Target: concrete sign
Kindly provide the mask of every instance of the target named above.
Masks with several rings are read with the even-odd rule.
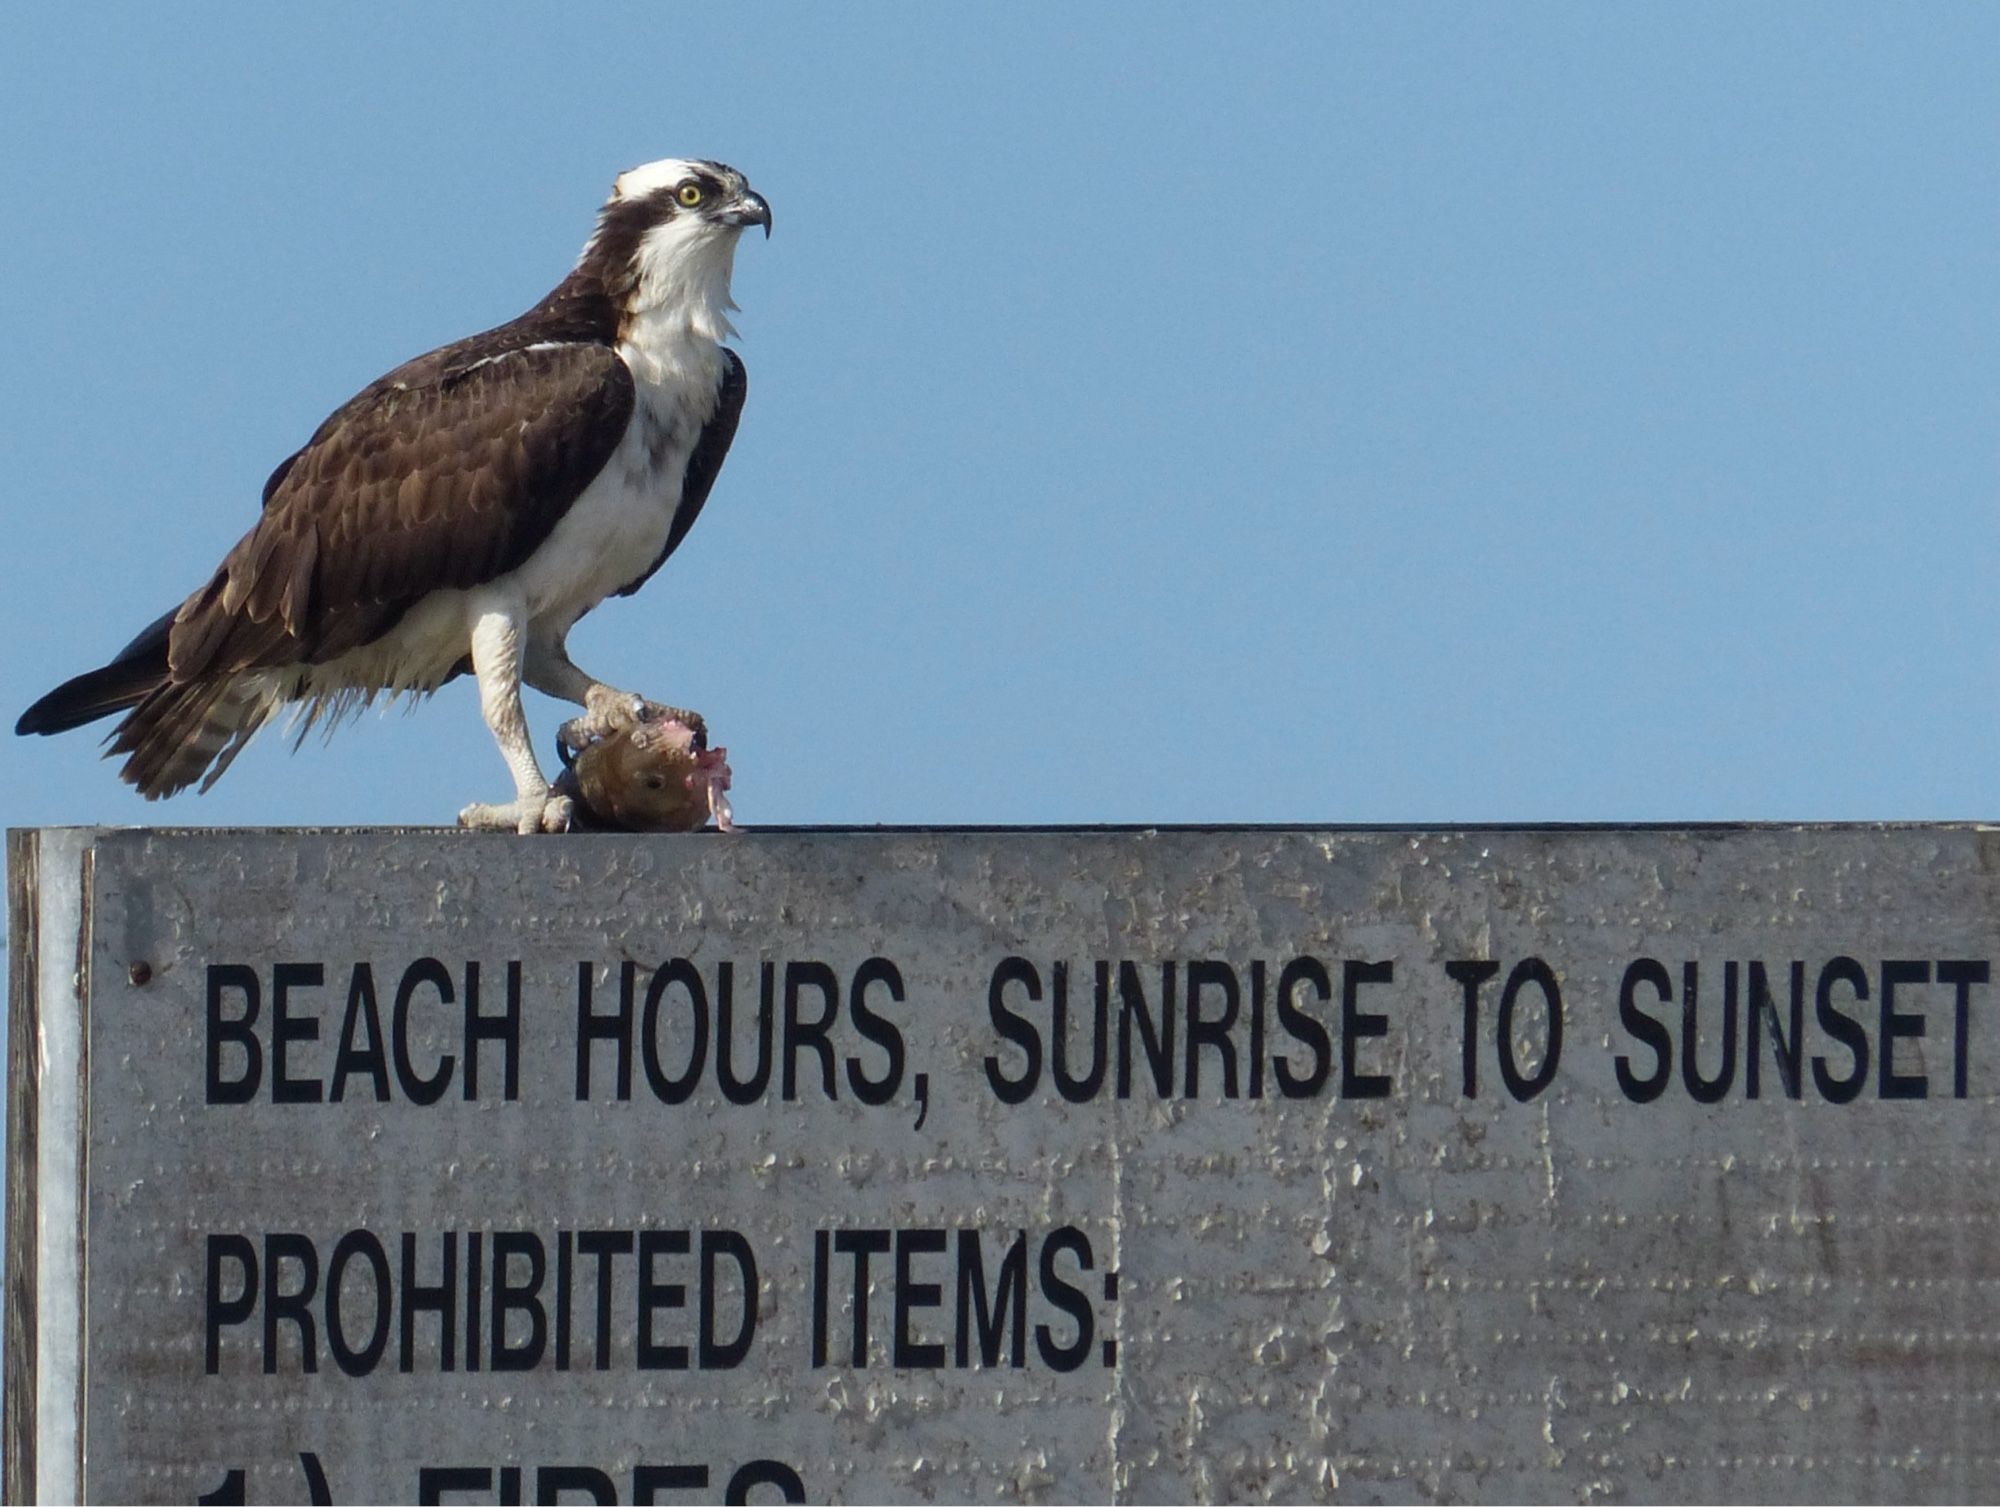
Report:
[[[42,831],[14,833],[7,1460],[9,1495],[145,1501],[636,1501],[1224,1499],[1966,1499],[2000,1493],[2000,1181],[2000,834],[1971,826],[1667,829],[797,831],[529,840],[439,832]]]

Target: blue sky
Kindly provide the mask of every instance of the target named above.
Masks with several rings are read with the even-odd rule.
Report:
[[[1993,817],[2000,774],[2000,151],[2000,9],[1989,6],[595,7],[13,6],[0,47],[0,291],[6,325],[0,463],[8,531],[0,693],[10,718],[56,680],[95,665],[199,583],[254,517],[262,479],[339,401],[406,356],[518,314],[564,274],[616,172],[659,155],[714,156],[742,168],[774,206],[775,236],[743,244],[736,285],[751,394],[735,449],[698,529],[646,592],[586,619],[571,646],[603,678],[702,709],[732,753],[744,822],[1463,821]],[[89,733],[0,743],[7,823],[448,823],[463,803],[510,793],[467,682],[404,714],[372,714],[294,755],[268,731],[210,795],[149,807],[119,785]],[[545,756],[558,707],[529,707]]]

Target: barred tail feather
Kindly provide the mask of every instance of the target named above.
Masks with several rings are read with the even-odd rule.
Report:
[[[160,685],[131,711],[110,738],[109,754],[128,754],[120,775],[149,800],[169,796],[200,781],[202,792],[211,787],[272,712],[274,703],[268,687],[233,677]]]

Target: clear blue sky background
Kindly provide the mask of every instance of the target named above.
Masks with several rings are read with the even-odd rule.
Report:
[[[10,718],[57,679],[95,665],[201,581],[253,518],[264,475],[350,393],[402,358],[519,313],[567,270],[616,171],[663,154],[715,156],[741,167],[775,207],[775,237],[743,243],[736,284],[751,393],[736,447],[698,529],[649,589],[586,620],[572,646],[602,676],[704,710],[734,757],[740,817],[756,822],[1392,821],[1995,817],[2000,811],[2000,6],[1183,6],[10,6],[0,40],[1,485],[7,524],[0,697]],[[149,807],[120,786],[89,733],[0,744],[7,823],[436,823],[509,787],[465,681],[406,715],[373,713],[296,755],[268,731],[212,794]],[[530,706],[545,755],[559,708]]]

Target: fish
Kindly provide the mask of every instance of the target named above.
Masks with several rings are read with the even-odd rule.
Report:
[[[557,750],[564,766],[552,791],[574,802],[573,829],[587,831],[640,832],[693,832],[713,821],[721,833],[737,831],[728,794],[732,781],[726,748],[710,746],[706,720],[698,713],[633,698],[607,729],[589,726],[580,717],[559,728]]]

